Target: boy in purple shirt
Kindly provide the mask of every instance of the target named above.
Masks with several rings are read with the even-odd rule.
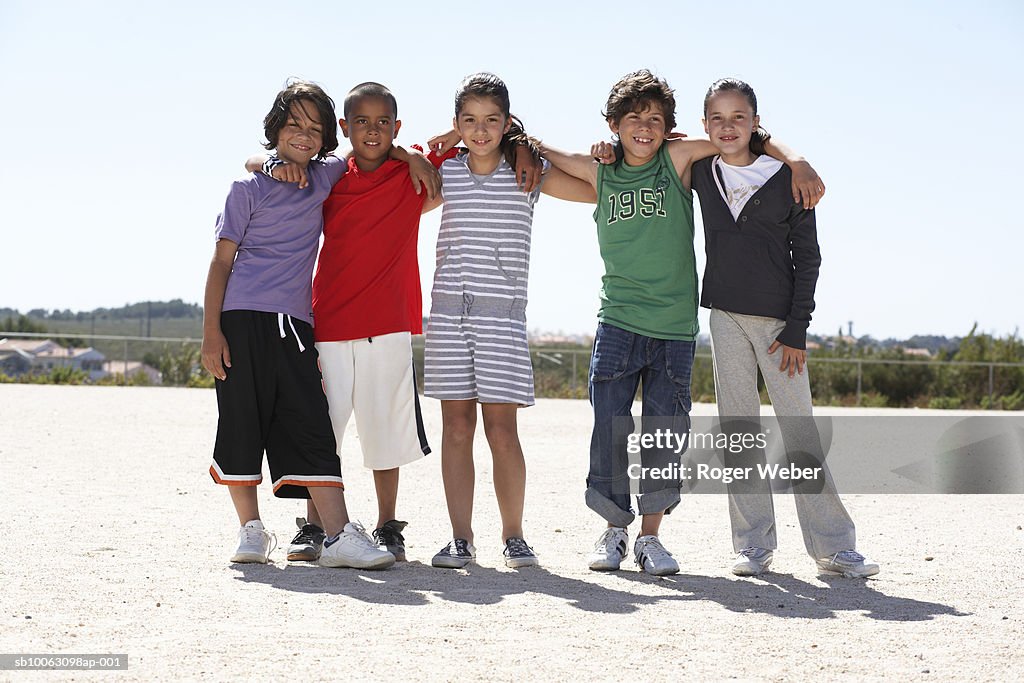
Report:
[[[342,478],[312,331],[311,277],[322,226],[322,203],[346,167],[343,161],[328,154],[338,146],[333,102],[318,85],[297,80],[280,92],[264,122],[268,149],[275,149],[279,158],[304,169],[308,186],[303,189],[256,174],[234,182],[216,226],[217,242],[206,285],[202,363],[216,379],[219,418],[211,475],[216,482],[227,485],[241,525],[238,548],[230,561],[267,563],[272,539],[260,520],[256,487],[262,480],[262,457],[265,450],[276,497],[313,498],[328,534],[318,561],[325,566],[382,569],[395,563],[392,553],[378,549],[360,525],[350,522],[345,503]]]

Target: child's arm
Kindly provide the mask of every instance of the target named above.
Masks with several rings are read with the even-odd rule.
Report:
[[[825,185],[817,173],[804,158],[796,154],[789,148],[770,139],[763,145],[765,153],[790,167],[792,174],[791,188],[793,193],[794,203],[803,204],[804,209],[813,209],[824,195]],[[668,138],[664,144],[668,145],[669,153],[685,187],[690,187],[690,170],[694,162],[717,154],[718,150],[707,138]],[[609,164],[616,160],[616,146],[605,141],[592,145],[592,155],[602,163]]]
[[[803,157],[798,155],[786,146],[769,139],[764,145],[765,153],[789,166],[792,172],[792,180],[791,187],[794,203],[803,205],[804,210],[813,209],[824,195],[825,189],[824,183],[817,173]]]
[[[806,333],[814,306],[814,295],[821,259],[816,233],[815,213],[796,204],[791,209],[789,220],[790,227],[789,238],[793,266],[794,284],[791,307],[786,319],[786,325],[768,349],[771,355],[781,347],[783,351],[779,371],[788,371],[789,376],[802,373],[806,358]]]
[[[293,164],[288,163],[264,153],[251,156],[245,163],[246,172],[261,172],[279,181],[289,183],[298,183],[298,189],[304,189],[309,185],[305,169]]]
[[[440,178],[435,168],[420,153],[411,153],[399,146],[394,145],[389,153],[389,158],[404,162],[409,166],[410,177],[417,195],[425,188],[428,198],[433,199],[440,191]],[[305,169],[263,153],[251,156],[245,163],[246,172],[261,172],[281,182],[298,183],[299,190],[309,186]]]
[[[597,163],[592,156],[565,152],[542,143],[541,148],[542,154],[554,167],[567,174],[587,183],[596,190],[597,182]]]
[[[524,192],[528,194],[534,191],[541,180],[543,172],[543,166],[539,160],[530,155],[521,155],[515,152],[513,160],[506,159],[515,170],[516,183]],[[428,149],[439,155],[443,155],[457,146],[461,139],[457,131],[453,129],[430,138],[427,143]],[[521,144],[517,146],[517,151],[526,145]]]
[[[231,272],[238,244],[223,238],[218,240],[208,274],[204,299],[203,339],[201,349],[202,366],[216,378],[222,381],[227,379],[226,369],[231,367],[230,351],[226,339],[222,333],[220,321],[227,282]]]
[[[421,189],[426,190],[427,201],[431,202],[440,198],[441,180],[440,175],[436,167],[418,150],[409,151],[398,145],[393,145],[389,153],[389,158],[406,163],[409,167],[409,173],[416,193],[420,195]]]
[[[796,154],[786,146],[769,139],[764,145],[765,153],[789,166],[792,172],[792,190],[794,203],[802,203],[805,209],[812,209],[820,200],[824,193],[824,184],[816,172],[804,158]],[[707,138],[683,138],[669,140],[665,142],[669,147],[669,151],[684,183],[688,188],[691,165],[698,160],[716,155],[719,151]]]
[[[596,187],[588,182],[572,176],[552,165],[544,175],[540,190],[544,194],[564,200],[592,204],[596,203]]]

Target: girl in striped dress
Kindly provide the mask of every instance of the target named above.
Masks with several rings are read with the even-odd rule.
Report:
[[[528,194],[520,189],[505,153],[515,138],[526,138],[518,121],[511,115],[507,86],[494,74],[482,73],[466,77],[456,93],[454,128],[468,150],[441,165],[444,200],[426,341],[424,383],[426,396],[441,399],[443,423],[442,444],[442,473],[454,539],[431,560],[434,567],[462,568],[474,560],[472,513],[475,474],[472,447],[477,420],[477,404],[482,412],[485,434],[492,453],[494,486],[502,522],[505,564],[514,568],[539,564],[536,555],[524,540],[522,525],[526,472],[516,421],[518,407],[534,405],[534,386],[525,315],[533,209],[540,192],[566,200],[595,203],[597,197],[591,185],[546,165],[539,188]]]

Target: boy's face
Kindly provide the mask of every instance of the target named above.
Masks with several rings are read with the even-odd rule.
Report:
[[[319,118],[317,108],[310,102],[303,100],[297,100],[291,104],[287,121],[278,133],[276,150],[279,158],[298,165],[305,166],[320,150],[323,145],[323,125]]]
[[[705,130],[711,142],[717,147],[723,158],[749,155],[749,145],[753,132],[759,124],[759,117],[755,115],[749,102],[743,94],[735,91],[721,91],[712,96],[708,101],[706,117],[703,121]]]
[[[498,154],[502,138],[512,123],[504,114],[500,106],[491,97],[469,97],[463,102],[461,110],[453,120],[453,125],[472,155],[485,156]]]
[[[350,108],[347,119],[340,119],[340,123],[344,136],[350,140],[355,158],[360,168],[364,170],[373,170],[387,160],[389,152],[401,126],[401,121],[396,120],[394,110],[389,101],[383,98],[372,96],[368,96],[357,99]]]
[[[612,132],[618,135],[623,147],[625,160],[628,165],[640,165],[652,159],[657,153],[666,137],[665,117],[659,104],[651,103],[640,111],[630,112],[625,115],[617,122],[608,122]]]

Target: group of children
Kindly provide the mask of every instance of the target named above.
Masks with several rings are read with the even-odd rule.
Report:
[[[594,422],[585,502],[608,523],[589,560],[591,570],[617,570],[628,550],[627,526],[642,515],[633,555],[642,570],[660,577],[680,570],[657,536],[662,520],[680,501],[681,481],[666,481],[633,497],[612,433],[614,419],[628,416],[638,387],[643,386],[643,415],[669,418],[687,429],[698,303],[691,187],[701,198],[709,256],[699,305],[711,308],[716,391],[722,417],[758,416],[757,369],[761,370],[779,416],[808,417],[811,404],[803,351],[819,263],[813,208],[824,189],[812,168],[762,132],[751,87],[734,79],[716,82],[705,97],[705,128],[711,140],[667,139],[675,124],[675,100],[667,83],[646,70],[629,74],[613,86],[604,111],[618,150],[600,143],[588,154],[568,154],[535,142],[511,113],[507,87],[491,73],[469,75],[456,91],[453,133],[433,141],[426,157],[393,144],[401,126],[393,93],[379,83],[361,83],[346,95],[340,127],[353,148],[346,161],[330,154],[338,147],[333,102],[316,84],[295,81],[279,94],[264,122],[268,151],[246,163],[251,174],[234,183],[216,227],[216,245],[205,296],[203,364],[215,377],[220,415],[211,476],[228,487],[241,525],[234,562],[267,562],[275,538],[261,524],[255,493],[265,451],[276,496],[308,499],[307,513],[288,549],[288,560],[378,570],[405,559],[404,528],[396,512],[400,468],[429,453],[417,395],[410,336],[423,333],[417,247],[419,216],[443,204],[426,340],[424,394],[440,400],[443,420],[441,466],[453,537],[431,560],[435,567],[461,568],[474,560],[472,513],[474,487],[473,442],[479,406],[493,462],[506,565],[515,568],[539,564],[522,528],[526,470],[516,425],[517,409],[535,403],[525,315],[533,209],[540,193],[593,204],[605,272],[589,379]],[[856,552],[853,525],[828,478],[823,491],[795,495],[808,551],[822,570],[853,577],[875,574],[879,567]],[[776,543],[770,487],[729,489],[737,575],[756,575],[768,569]],[[366,466],[373,471],[379,513],[373,536],[347,516],[338,452],[346,424],[354,414]],[[785,444],[813,450],[804,430],[783,424]]]

